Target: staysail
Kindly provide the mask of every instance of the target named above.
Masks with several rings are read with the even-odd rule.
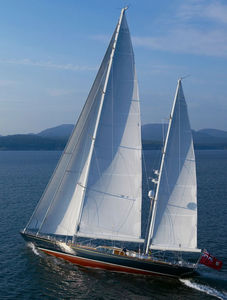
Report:
[[[75,235],[106,239],[140,241],[141,231],[141,191],[142,181],[141,158],[141,132],[140,109],[134,58],[132,46],[124,8],[121,12],[120,18],[113,35],[95,80],[76,126],[59,163],[41,199],[26,228],[37,233],[71,236]]]
[[[193,142],[186,104],[183,92],[181,80],[179,80],[173,105],[165,144],[164,148],[156,194],[154,201],[152,216],[146,252],[148,251],[148,246],[152,249],[170,250],[196,252],[200,251],[197,247],[197,194],[196,171],[195,158]]]

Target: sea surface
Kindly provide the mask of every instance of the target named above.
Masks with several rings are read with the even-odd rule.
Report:
[[[227,151],[221,150],[203,150],[196,152],[198,191],[198,247],[205,248],[212,254],[223,261],[223,269],[219,272],[200,265],[198,277],[182,280],[174,280],[121,274],[80,268],[67,262],[42,254],[31,244],[26,244],[18,232],[24,228],[41,196],[62,152],[54,151],[0,151],[0,299],[134,299],[227,299]],[[149,177],[153,168],[157,168],[160,158],[160,151],[145,151],[146,170],[144,169]],[[144,211],[147,205],[147,188],[144,183]]]

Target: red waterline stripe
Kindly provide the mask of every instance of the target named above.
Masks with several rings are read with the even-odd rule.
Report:
[[[168,275],[161,273],[149,271],[147,271],[135,268],[127,267],[110,263],[104,262],[102,262],[95,260],[84,258],[72,255],[45,249],[39,247],[39,249],[48,254],[71,262],[72,263],[82,266],[108,270],[112,271],[128,273],[136,274],[149,275],[154,275],[159,276],[176,277],[174,276]]]

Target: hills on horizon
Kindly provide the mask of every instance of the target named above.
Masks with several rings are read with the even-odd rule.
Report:
[[[72,124],[63,124],[58,126],[46,129],[42,131],[37,134],[20,134],[4,136],[0,136],[0,150],[63,150],[72,131],[75,125]],[[192,133],[195,146],[195,149],[227,149],[227,131],[220,130],[216,129],[202,129],[197,131],[193,130]],[[161,149],[166,131],[167,131],[167,124],[158,124],[146,124],[142,126],[142,133],[143,149]]]
[[[44,137],[53,138],[69,138],[74,127],[74,125],[72,124],[63,124],[58,126],[46,129],[38,133],[37,135]]]
[[[207,128],[208,129],[203,129],[196,131],[197,130],[192,130],[193,139],[195,147],[195,149],[227,149],[227,131],[215,129]],[[142,136],[143,144],[149,143],[149,141],[158,141],[162,143],[162,145],[165,138],[166,131],[167,133],[168,124],[161,124],[157,123],[159,124],[146,124],[142,126]]]

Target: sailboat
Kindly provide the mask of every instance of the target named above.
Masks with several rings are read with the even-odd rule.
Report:
[[[122,8],[118,22],[89,94],[76,125],[57,166],[38,204],[27,225],[21,232],[23,238],[45,253],[85,267],[137,274],[175,277],[190,276],[196,272],[198,262],[187,262],[182,259],[169,259],[170,255],[161,258],[154,253],[202,253],[197,247],[197,194],[195,156],[186,103],[183,92],[181,78],[178,82],[161,161],[160,170],[155,172],[155,196],[149,191],[150,211],[148,221],[148,228],[145,238],[141,237],[142,183],[142,155],[140,105],[133,49],[125,13],[127,8]]]

